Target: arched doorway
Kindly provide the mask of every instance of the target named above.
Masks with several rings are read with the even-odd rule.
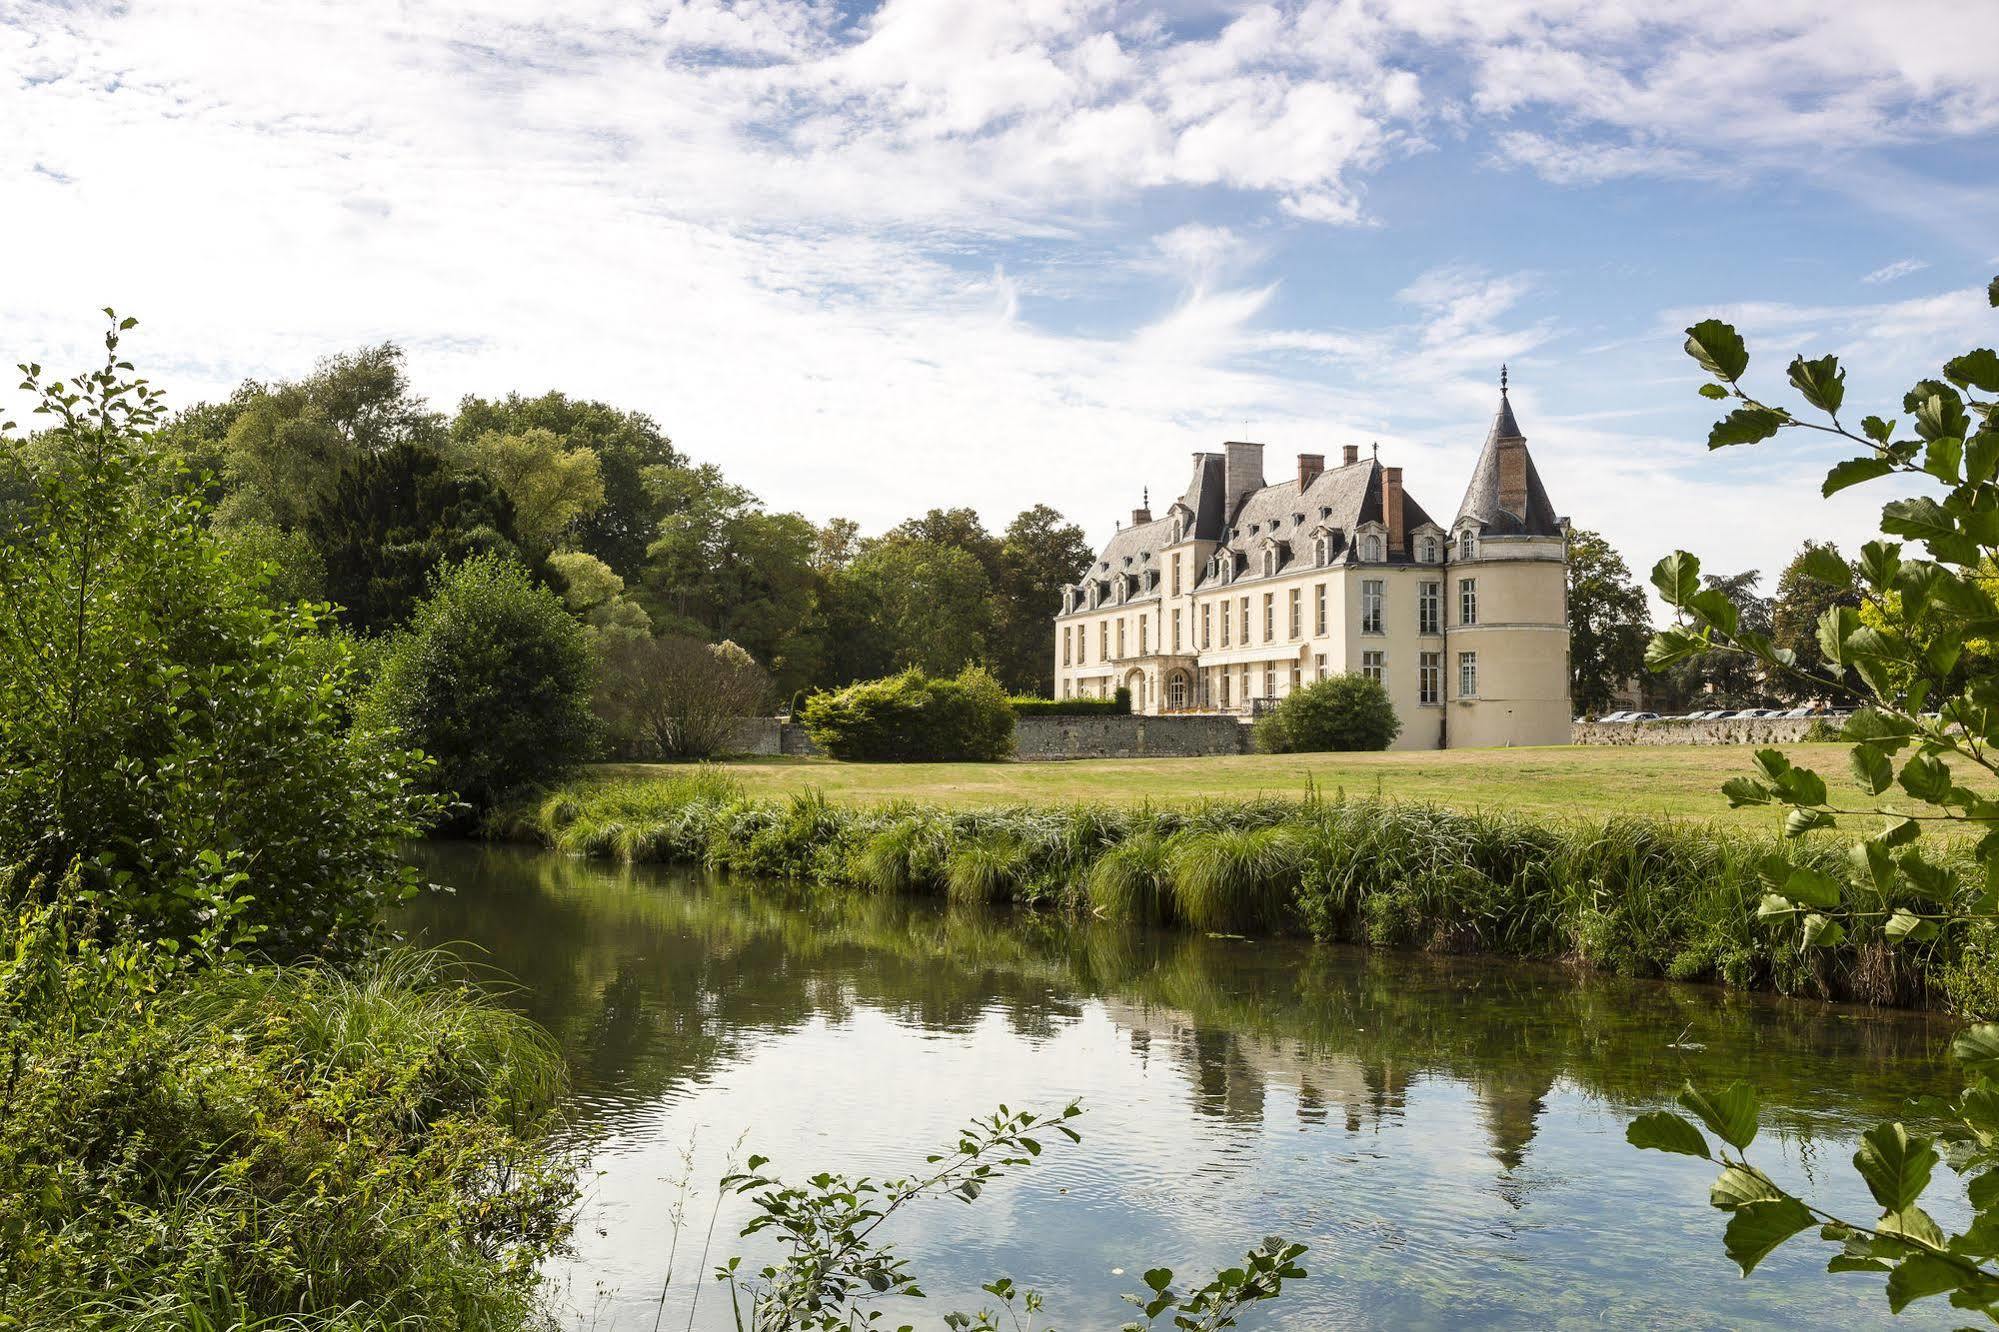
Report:
[[[1142,670],[1134,668],[1124,677],[1123,686],[1129,692],[1131,711],[1135,713],[1144,713],[1151,703],[1147,696],[1146,677]]]
[[[1165,703],[1167,710],[1176,712],[1187,710],[1192,704],[1192,694],[1190,678],[1186,672],[1176,670],[1168,676],[1165,688]]]

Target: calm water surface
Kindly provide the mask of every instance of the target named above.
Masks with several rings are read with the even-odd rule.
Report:
[[[416,903],[407,922],[427,942],[467,941],[522,986],[514,1000],[557,1034],[576,1071],[569,1132],[590,1165],[575,1255],[556,1271],[576,1327],[652,1329],[667,1265],[677,1180],[691,1173],[676,1278],[661,1326],[730,1327],[724,1291],[687,1280],[730,1253],[766,1253],[734,1237],[747,1212],[714,1196],[730,1154],[766,1154],[779,1174],[911,1172],[969,1116],[1006,1104],[1048,1109],[1082,1097],[1081,1146],[1051,1146],[1039,1164],[966,1205],[938,1201],[899,1219],[895,1235],[931,1298],[892,1307],[891,1318],[937,1327],[946,1310],[980,1307],[979,1283],[1002,1273],[1046,1293],[1061,1328],[1118,1327],[1139,1271],[1158,1262],[1203,1277],[1269,1232],[1308,1243],[1310,1278],[1251,1326],[1291,1328],[1951,1326],[1941,1300],[1922,1318],[1889,1319],[1877,1278],[1822,1275],[1827,1246],[1796,1241],[1743,1281],[1720,1250],[1724,1216],[1706,1206],[1710,1166],[1627,1147],[1623,1127],[1635,1113],[1667,1104],[1683,1078],[1752,1078],[1766,1102],[1760,1153],[1772,1172],[1859,1217],[1872,1213],[1849,1163],[1858,1132],[1915,1093],[1949,1090],[1948,1025],[1918,1017],[1729,995],[1712,988],[1604,981],[1549,968],[1186,935],[872,899],[831,898],[508,850],[436,846],[421,862],[451,892]],[[714,1250],[697,1261],[712,1216]]]

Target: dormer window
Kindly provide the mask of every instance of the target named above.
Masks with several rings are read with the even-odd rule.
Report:
[[[1380,562],[1382,557],[1382,542],[1380,536],[1370,535],[1364,538],[1362,546],[1362,558],[1364,562]]]
[[[1314,541],[1314,558],[1316,566],[1323,567],[1328,564],[1330,556],[1330,542],[1328,538],[1321,536]]]
[[[1264,552],[1263,561],[1263,570],[1266,577],[1275,575],[1277,568],[1277,552],[1273,549],[1269,549]]]
[[[1458,540],[1458,560],[1473,560],[1476,556],[1476,546],[1474,532],[1468,528],[1460,533]]]
[[[1437,540],[1433,537],[1424,537],[1420,544],[1420,558],[1422,563],[1437,563],[1439,549]]]

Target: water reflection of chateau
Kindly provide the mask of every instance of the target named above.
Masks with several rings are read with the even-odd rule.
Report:
[[[1183,1011],[1103,998],[1104,1011],[1142,1058],[1165,1057],[1184,1069],[1195,1092],[1194,1109],[1202,1115],[1240,1124],[1264,1124],[1268,1089],[1274,1085],[1295,1088],[1299,1120],[1322,1125],[1337,1112],[1348,1132],[1374,1131],[1405,1116],[1410,1083],[1422,1069],[1385,1060],[1372,1063],[1295,1040],[1284,1040],[1201,1025]],[[1478,1076],[1466,1082],[1478,1101],[1494,1158],[1508,1174],[1521,1164],[1536,1132],[1554,1076],[1522,1074],[1512,1077]]]

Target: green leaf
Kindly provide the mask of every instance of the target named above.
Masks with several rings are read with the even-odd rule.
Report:
[[[1694,1125],[1682,1116],[1669,1111],[1657,1111],[1640,1115],[1627,1126],[1626,1139],[1635,1148],[1657,1150],[1709,1159],[1710,1155],[1706,1139]]]
[[[1859,564],[1862,577],[1874,588],[1885,589],[1892,585],[1900,567],[1901,543],[1870,541],[1862,546]]]
[[[1673,627],[1654,635],[1646,649],[1645,662],[1648,669],[1655,672],[1666,670],[1682,661],[1700,656],[1709,650],[1709,645],[1702,635],[1683,628]]]
[[[1173,1273],[1171,1269],[1162,1267],[1147,1270],[1142,1278],[1148,1287],[1156,1292],[1165,1290],[1172,1281]]]
[[[1883,444],[1887,444],[1893,435],[1894,423],[1870,414],[1862,420],[1862,430],[1870,440]]]
[[[1799,557],[1799,569],[1802,574],[1828,586],[1842,590],[1851,588],[1854,580],[1852,566],[1831,548],[1824,546],[1812,546]]]
[[[1837,947],[1846,937],[1844,925],[1818,913],[1812,913],[1805,918],[1801,932],[1800,949]]]
[[[1951,1046],[1951,1055],[1969,1074],[1983,1076],[1999,1076],[1999,1024],[1981,1023],[1966,1028],[1955,1037]]]
[[[1812,907],[1836,908],[1842,899],[1842,888],[1838,882],[1821,872],[1807,866],[1799,866],[1791,870],[1779,891],[1785,897]]]
[[[1910,1137],[1901,1123],[1880,1124],[1862,1134],[1862,1142],[1853,1159],[1855,1167],[1884,1211],[1901,1212],[1914,1205],[1928,1186],[1939,1158],[1929,1139]]]
[[[1739,624],[1739,610],[1720,589],[1708,588],[1697,593],[1683,604],[1700,621],[1712,626],[1726,637],[1735,637]]]
[[[1748,366],[1748,354],[1742,338],[1731,325],[1717,319],[1706,319],[1687,329],[1686,351],[1708,372],[1728,381],[1738,381]]]
[[[1700,560],[1686,551],[1677,551],[1655,563],[1650,580],[1667,605],[1677,607],[1685,604],[1700,592]]]
[[[1772,792],[1761,783],[1745,776],[1731,779],[1723,784],[1721,791],[1729,799],[1731,808],[1736,808],[1769,804],[1772,799]]]
[[[1934,922],[1922,918],[1905,908],[1897,908],[1883,927],[1884,934],[1892,940],[1899,941],[1906,938],[1921,942],[1935,937],[1939,930]]]
[[[1757,919],[1764,919],[1781,916],[1795,915],[1802,909],[1794,903],[1777,893],[1765,893],[1759,900]]]
[[[1793,808],[1786,815],[1783,827],[1784,835],[1788,838],[1798,838],[1811,831],[1837,826],[1835,818],[1824,811]]]
[[[1727,1164],[1710,1189],[1710,1204],[1720,1210],[1733,1210],[1750,1203],[1777,1199],[1788,1196],[1759,1170],[1745,1165]]]
[[[1939,803],[1951,788],[1951,775],[1949,767],[1939,758],[1916,754],[1905,763],[1896,780],[1908,794],[1917,799],[1932,804]]]
[[[1789,368],[1789,380],[1810,404],[1830,414],[1837,414],[1843,401],[1845,373],[1834,356],[1828,355],[1808,361],[1801,356],[1794,359]]]
[[[1980,348],[1948,361],[1944,367],[1945,377],[1961,387],[1969,387],[1988,392],[1999,392],[1999,354],[1988,348]]]
[[[1711,428],[1707,443],[1710,450],[1736,445],[1751,444],[1770,438],[1787,422],[1788,418],[1778,411],[1763,407],[1742,407],[1735,410]]]
[[[1894,782],[1893,766],[1887,755],[1877,748],[1867,745],[1858,745],[1850,753],[1849,758],[1857,784],[1869,795],[1879,795]]]
[[[1948,484],[1955,484],[1960,478],[1964,441],[1957,436],[1941,436],[1929,442],[1925,451],[1924,471]]]
[[[1895,1266],[1886,1284],[1886,1292],[1891,1312],[1898,1314],[1913,1301],[1958,1289],[1970,1279],[1969,1273],[1961,1266],[1933,1254],[1917,1253],[1903,1260]]]
[[[1729,395],[1728,390],[1719,384],[1707,383],[1700,386],[1698,391],[1704,397],[1715,400],[1726,399]]]
[[[1928,542],[1956,535],[1956,526],[1948,513],[1935,501],[1926,496],[1892,501],[1884,506],[1881,519],[1882,531]]]
[[[1725,1142],[1739,1150],[1747,1148],[1757,1133],[1758,1103],[1754,1089],[1744,1082],[1736,1081],[1718,1093],[1707,1093],[1688,1081],[1678,1096],[1679,1104],[1692,1112],[1713,1132]]]
[[[1988,286],[1987,292],[1989,305],[1995,308],[1999,308],[1999,277],[1995,277]]]
[[[1746,1204],[1736,1209],[1725,1231],[1725,1251],[1740,1267],[1744,1276],[1749,1275],[1760,1262],[1785,1241],[1813,1225],[1812,1213],[1796,1198],[1784,1197]]]

